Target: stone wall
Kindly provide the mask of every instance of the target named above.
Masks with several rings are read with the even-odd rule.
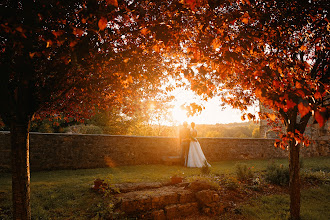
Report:
[[[177,156],[180,154],[180,149],[178,139],[174,137],[149,137],[127,136],[97,135],[61,134],[48,134],[36,133],[30,132],[30,158],[31,170],[75,169],[86,168],[94,168],[112,166],[150,164],[158,164],[163,163],[164,157]],[[275,148],[273,139],[246,139],[224,138],[198,138],[206,157],[210,162],[223,160],[236,159],[272,158],[287,157],[287,151]],[[10,133],[6,132],[0,132],[0,170],[10,170]],[[329,141],[319,141],[307,148],[303,148],[302,153],[304,157],[317,156],[330,156],[330,147]]]

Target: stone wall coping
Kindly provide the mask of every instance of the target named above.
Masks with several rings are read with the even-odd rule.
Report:
[[[135,138],[160,138],[164,139],[168,138],[173,139],[173,138],[177,138],[179,137],[171,136],[145,136],[125,135],[119,135],[99,134],[87,134],[67,133],[48,133],[34,132],[30,132],[30,134],[42,135],[46,135],[73,136],[97,136],[112,137],[116,137]],[[243,140],[241,141],[248,140],[275,140],[275,138],[244,138],[226,137],[198,137],[196,138],[201,140],[204,139],[209,139],[207,140],[214,139],[233,140]],[[10,134],[10,131],[0,131],[0,134]]]
[[[108,167],[127,165],[156,164],[165,164],[169,163],[174,164],[176,160],[181,154],[181,150],[178,137],[150,136],[136,136],[97,134],[46,133],[30,132],[30,156],[31,170],[77,169]],[[219,161],[223,160],[250,159],[284,158],[288,156],[288,151],[273,147],[275,139],[263,138],[224,138],[200,137],[199,140],[205,156],[209,162]],[[0,171],[9,171],[11,162],[10,157],[10,131],[0,131]],[[316,141],[311,144],[309,148],[302,148],[301,152],[304,157],[319,156],[330,156],[330,141]]]

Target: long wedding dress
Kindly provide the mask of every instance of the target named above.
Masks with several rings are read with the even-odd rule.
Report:
[[[199,143],[197,140],[197,139],[190,141],[190,144],[188,156],[187,167],[199,167],[199,168],[204,166],[205,163],[205,161],[207,166],[210,166],[206,159]],[[195,129],[191,131],[191,136],[194,138],[198,137],[197,136],[197,132]]]

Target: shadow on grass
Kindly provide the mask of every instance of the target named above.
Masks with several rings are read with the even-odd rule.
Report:
[[[178,173],[183,173],[183,176],[188,177],[200,174],[200,168],[187,168],[180,166],[150,165],[139,165],[137,166],[126,166],[107,168],[76,170],[64,170],[52,171],[32,172],[31,177],[31,202],[33,219],[91,219],[99,209],[98,205],[102,202],[102,198],[94,193],[90,189],[94,180],[98,178],[103,179],[111,179],[112,183],[131,182],[145,182],[168,181],[173,174]],[[329,210],[325,210],[325,207],[329,208],[329,186],[322,186],[321,188],[315,189],[304,192],[302,199],[302,216],[306,219],[322,219],[322,216],[330,216]],[[274,195],[260,200],[252,201],[260,207],[255,210],[250,206],[243,206],[244,213],[254,219],[258,217],[254,217],[254,213],[258,216],[261,210],[274,207],[275,212],[269,211],[270,214],[260,217],[262,219],[281,219],[286,217],[288,212],[288,196]],[[11,175],[7,173],[0,173],[0,219],[11,219]],[[222,174],[235,175],[235,165],[241,161],[221,161],[212,163],[211,173],[216,174]],[[330,171],[330,157],[325,158],[309,158],[303,159],[305,169]],[[245,164],[250,167],[256,172],[265,170],[270,160],[244,160]],[[275,163],[287,165],[287,159],[274,160]]]

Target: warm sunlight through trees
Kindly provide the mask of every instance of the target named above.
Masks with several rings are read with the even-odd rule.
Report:
[[[11,134],[13,206],[13,219],[30,219],[29,133],[31,120],[35,117],[43,117],[57,113],[83,120],[91,116],[97,108],[111,109],[112,106],[124,106],[123,112],[129,114],[137,108],[135,104],[144,99],[157,99],[156,94],[166,78],[166,69],[171,67],[164,61],[164,57],[159,55],[159,51],[170,50],[169,39],[180,39],[181,26],[170,28],[164,24],[164,20],[169,20],[177,9],[176,5],[170,5],[171,13],[160,13],[160,8],[156,4],[145,2],[129,2],[125,1],[120,4],[115,1],[54,1],[8,1],[1,3],[0,8],[1,27],[0,32],[0,63],[2,71],[0,77],[0,115],[3,122],[10,128]],[[163,12],[170,10],[163,7]]]
[[[275,114],[265,114],[260,117],[284,124],[286,131],[278,142],[278,146],[290,148],[290,175],[291,219],[300,219],[299,147],[308,142],[303,135],[308,122],[314,118],[320,126],[324,126],[329,117],[329,17],[329,2],[322,0],[298,1],[202,0],[144,1],[126,0],[86,1],[82,0],[70,1],[9,1],[0,4],[0,64],[1,68],[0,83],[0,115],[2,120],[11,130],[13,213],[13,219],[30,219],[29,133],[31,120],[35,117],[40,118],[57,113],[84,121],[100,109],[111,109],[118,106],[123,114],[132,115],[139,110],[139,106],[146,101],[169,101],[165,93],[179,87],[188,87],[205,101],[219,95],[222,102],[245,112],[259,100],[267,107],[273,110]],[[189,114],[203,110],[200,105],[193,103],[185,107]],[[150,108],[155,119],[159,120],[157,108]],[[170,79],[177,83],[163,89]],[[254,114],[245,114],[246,118],[255,119]]]
[[[277,143],[283,148],[289,147],[290,155],[290,207],[291,219],[300,219],[300,188],[299,165],[299,149],[301,145],[308,145],[308,141],[303,135],[308,122],[315,119],[321,128],[329,118],[330,101],[329,86],[329,52],[329,38],[330,34],[328,12],[329,14],[330,3],[322,0],[300,1],[247,1],[210,1],[210,5],[202,1],[186,1],[193,10],[192,15],[196,18],[194,28],[191,32],[191,41],[182,46],[187,49],[187,54],[190,58],[190,63],[183,66],[182,71],[190,80],[194,91],[211,97],[215,91],[224,96],[222,100],[236,108],[244,110],[258,99],[267,107],[272,109],[275,113],[261,115],[262,118],[268,118],[275,123],[280,122],[285,126],[286,130]],[[247,118],[254,119],[254,115],[246,114]],[[200,74],[195,75],[196,67]]]

